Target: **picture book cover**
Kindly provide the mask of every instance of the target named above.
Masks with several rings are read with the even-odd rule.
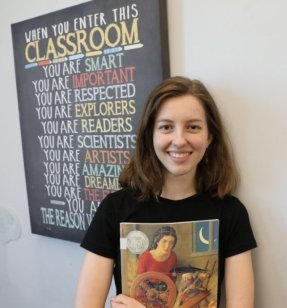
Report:
[[[121,259],[122,293],[134,298],[150,308],[157,308],[161,307],[168,308],[192,308],[217,307],[218,271],[219,220],[203,220],[171,223],[121,223],[120,227],[121,241]]]

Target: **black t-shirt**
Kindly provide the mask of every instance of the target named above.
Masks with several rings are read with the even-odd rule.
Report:
[[[213,198],[204,194],[197,194],[182,200],[171,200],[160,197],[156,198],[152,198],[148,201],[142,202],[138,202],[134,193],[126,189],[123,189],[116,192],[109,194],[101,203],[81,244],[82,247],[92,252],[105,257],[114,259],[115,263],[114,274],[115,282],[117,293],[121,293],[120,246],[120,228],[119,224],[122,222],[155,223],[164,223],[179,222],[215,219],[219,219],[219,282],[218,291],[220,296],[220,288],[224,275],[224,264],[225,258],[238,254],[256,247],[256,243],[250,223],[247,211],[243,204],[235,197],[231,196],[223,199]]]

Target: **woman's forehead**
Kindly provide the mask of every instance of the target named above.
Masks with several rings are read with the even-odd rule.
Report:
[[[186,96],[175,97],[169,98],[163,101],[156,114],[156,121],[163,120],[171,120],[179,118],[182,119],[197,119],[201,120],[205,119],[205,111],[203,107],[201,102],[195,97],[190,95],[184,95]]]

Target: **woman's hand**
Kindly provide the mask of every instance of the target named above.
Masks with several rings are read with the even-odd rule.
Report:
[[[121,294],[120,294],[115,297],[111,299],[111,308],[129,307],[132,308],[144,308],[145,306],[139,302],[135,300],[135,299],[125,295]]]

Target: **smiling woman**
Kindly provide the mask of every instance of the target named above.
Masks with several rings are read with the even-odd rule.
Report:
[[[191,237],[190,242],[197,248],[196,253],[203,252],[209,255],[210,251],[218,250],[218,259],[216,273],[212,273],[213,284],[211,290],[205,290],[196,303],[204,299],[207,306],[220,305],[220,290],[225,274],[226,278],[226,296],[230,306],[249,308],[253,307],[253,275],[250,249],[257,247],[245,206],[238,199],[232,196],[237,184],[237,173],[218,109],[212,97],[204,85],[199,81],[181,77],[172,77],[159,84],[149,95],[139,127],[134,155],[121,173],[120,180],[121,189],[108,195],[100,205],[81,245],[89,251],[83,266],[77,299],[76,308],[103,307],[113,272],[118,295],[122,291],[121,255],[120,224],[162,223],[166,226],[174,222],[196,222],[196,225],[205,220],[218,220],[220,226],[217,241],[208,242],[209,235],[217,230],[210,227],[208,235],[198,228],[194,234],[199,235],[200,246],[195,239]],[[173,249],[177,241],[177,236],[172,228],[165,227],[160,230],[149,250],[142,252],[138,260],[137,279],[148,272],[164,274],[169,278],[173,276],[171,270],[177,263],[177,257]],[[133,293],[121,294],[111,301],[111,307],[144,307],[140,302],[131,297]],[[98,281],[97,277],[105,278],[105,287]],[[188,302],[185,307],[195,306]],[[155,307],[151,301],[150,307]]]

